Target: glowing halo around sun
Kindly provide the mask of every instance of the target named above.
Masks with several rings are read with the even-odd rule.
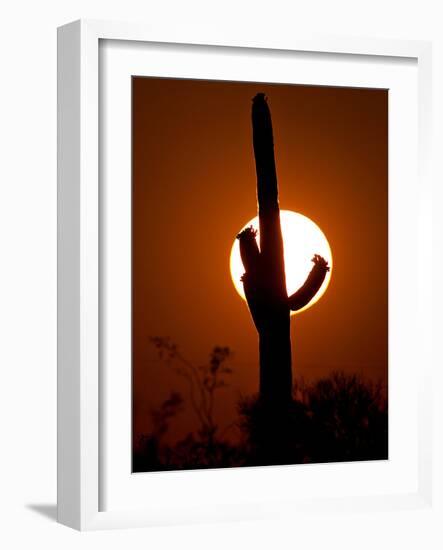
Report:
[[[328,263],[330,268],[320,289],[311,301],[304,308],[290,314],[297,314],[309,308],[317,302],[325,292],[329,284],[333,266],[331,249],[327,239],[319,227],[306,216],[292,211],[282,210],[280,216],[284,247],[285,268],[287,291],[289,296],[303,285],[314,264],[311,260],[316,253],[322,256]],[[244,273],[244,267],[240,256],[239,241],[235,238],[230,255],[230,272],[235,287],[240,296],[245,300],[245,296],[241,278]],[[259,232],[259,226],[258,217],[256,217],[242,227],[239,232],[247,227],[251,226]],[[257,241],[259,244],[259,233],[257,233]]]

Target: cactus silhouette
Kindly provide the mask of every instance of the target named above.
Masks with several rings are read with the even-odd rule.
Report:
[[[329,269],[327,262],[320,256],[315,254],[312,259],[314,265],[303,286],[292,295],[288,297],[286,286],[283,242],[280,221],[280,213],[278,199],[278,188],[274,155],[273,131],[270,111],[264,93],[259,93],[253,98],[252,111],[253,143],[256,167],[260,246],[256,239],[256,231],[250,226],[238,235],[241,257],[245,271],[242,280],[248,306],[259,336],[260,375],[259,388],[260,400],[282,404],[289,403],[292,396],[292,371],[290,325],[290,312],[299,310],[309,303],[320,288]]]

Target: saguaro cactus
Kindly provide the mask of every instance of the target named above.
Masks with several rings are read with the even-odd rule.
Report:
[[[258,209],[260,237],[260,248],[256,239],[256,233],[252,227],[248,227],[238,235],[241,256],[245,271],[242,279],[247,303],[259,336],[260,376],[260,399],[266,402],[272,401],[283,404],[291,401],[292,389],[292,374],[290,328],[290,310],[300,310],[311,300],[319,289],[329,269],[326,261],[316,253],[313,258],[314,265],[303,286],[289,298],[286,289],[285,270],[276,173],[271,115],[264,94],[260,93],[254,97],[252,108],[253,143],[256,165]]]

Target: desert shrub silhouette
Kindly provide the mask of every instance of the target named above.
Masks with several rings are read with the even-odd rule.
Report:
[[[355,460],[386,459],[388,455],[388,414],[387,401],[381,384],[374,384],[356,375],[347,375],[342,372],[335,372],[331,377],[320,380],[311,386],[306,395],[306,401],[312,421],[312,432],[315,437],[311,446],[312,460],[316,462]]]
[[[198,367],[187,360],[170,340],[157,338],[153,342],[166,366],[188,381],[189,390],[187,398],[173,391],[158,408],[151,410],[152,432],[140,436],[134,447],[133,458],[133,472],[172,470],[348,461],[388,459],[388,410],[385,388],[359,376],[338,371],[309,384],[299,379],[294,386],[291,401],[270,407],[257,395],[242,397],[238,404],[238,419],[235,423],[241,434],[240,441],[231,442],[226,436],[226,426],[222,428],[216,424],[213,413],[219,390],[228,387],[227,377],[232,373],[227,364],[231,356],[229,348],[216,346],[211,352],[208,363]],[[195,429],[175,443],[167,443],[164,438],[176,416],[187,407],[192,408],[196,420]]]
[[[176,374],[186,380],[188,385],[188,404],[194,414],[196,421],[195,430],[173,445],[166,443],[163,436],[167,433],[170,421],[182,410],[184,401],[181,395],[175,392],[156,409],[151,409],[151,421],[153,428],[151,433],[142,435],[136,443],[133,455],[133,471],[146,471],[224,467],[240,465],[239,449],[223,438],[223,434],[230,426],[220,429],[215,420],[214,408],[220,390],[229,387],[227,377],[233,372],[227,363],[231,357],[231,350],[227,347],[215,346],[210,353],[208,363],[197,366],[184,357],[177,346],[168,338],[154,337],[150,340],[157,350],[159,358]]]
[[[334,372],[330,377],[324,378],[310,384],[300,384],[290,404],[277,412],[270,411],[257,396],[243,400],[239,405],[240,424],[245,437],[247,464],[252,465],[308,463],[388,459],[388,416],[387,401],[381,384],[375,384],[356,375],[350,375],[343,372]]]

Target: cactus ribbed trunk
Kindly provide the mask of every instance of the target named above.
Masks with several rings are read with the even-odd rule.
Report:
[[[290,324],[290,311],[302,309],[316,294],[323,282],[329,268],[326,261],[316,254],[312,259],[314,265],[303,286],[288,298],[286,287],[283,242],[281,228],[271,115],[264,94],[260,93],[253,98],[252,113],[253,141],[257,178],[257,192],[260,238],[260,249],[256,240],[256,231],[250,226],[237,235],[240,242],[240,252],[245,271],[242,278],[246,299],[259,336],[260,370],[260,399],[264,402],[271,403],[274,409],[279,405],[285,405],[290,402],[292,395],[292,378]]]
[[[280,403],[286,403],[291,400],[292,388],[291,342],[290,339],[290,328],[289,315],[283,311],[280,313],[276,313],[269,326],[265,326],[260,329],[259,334],[260,374],[260,397],[267,402],[274,401]]]
[[[254,98],[252,110],[253,141],[257,180],[257,190],[260,236],[261,269],[265,276],[263,283],[269,300],[267,311],[258,328],[260,361],[260,395],[265,401],[273,400],[285,402],[291,399],[292,383],[290,326],[290,313],[286,286],[283,242],[281,229],[277,179],[275,165],[273,135],[271,115],[263,94],[259,94]]]

